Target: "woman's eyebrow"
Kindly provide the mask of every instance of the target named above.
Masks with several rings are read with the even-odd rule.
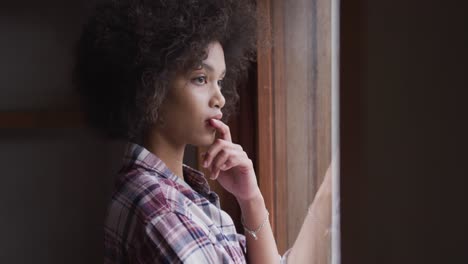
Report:
[[[216,71],[213,69],[215,68],[210,65],[205,63],[202,63],[202,67],[207,69],[207,70],[212,72]],[[226,69],[224,69],[221,75],[222,76],[224,76],[226,72]]]

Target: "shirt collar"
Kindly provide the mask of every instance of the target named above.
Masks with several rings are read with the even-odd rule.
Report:
[[[131,167],[138,166],[154,172],[163,177],[171,180],[183,185],[186,185],[202,195],[210,195],[211,191],[208,183],[203,173],[184,164],[183,167],[184,180],[183,180],[172,172],[161,159],[142,146],[128,141],[123,160],[123,167]]]

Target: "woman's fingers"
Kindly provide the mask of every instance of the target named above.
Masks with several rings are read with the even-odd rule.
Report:
[[[234,144],[221,139],[217,139],[215,143],[211,146],[204,155],[203,167],[210,169],[211,173],[211,179],[216,179],[221,171],[226,171],[232,168],[241,164],[243,159],[248,159],[247,155],[242,149],[239,145]]]
[[[210,119],[210,124],[217,130],[219,137],[219,138],[227,141],[232,142],[230,131],[229,127],[221,121],[216,119]]]
[[[230,155],[234,156],[238,156],[248,158],[247,154],[243,150],[241,146],[219,139],[217,139],[214,144],[210,146],[203,156],[204,160],[202,165],[205,169],[211,166],[219,152],[225,151],[229,153]]]
[[[214,144],[209,147],[205,154],[204,158],[203,167],[207,168],[210,167],[212,162],[217,155],[222,149],[227,148],[227,145],[225,141],[221,139],[216,139]]]
[[[218,137],[215,141],[209,148],[204,156],[204,161],[202,165],[206,168],[210,168],[211,172],[211,179],[216,179],[219,175],[220,171],[226,171],[232,168],[240,165],[244,163],[243,160],[248,159],[247,155],[240,145],[232,144],[230,131],[228,126],[221,121],[216,119],[210,119],[210,125],[215,128],[218,133]]]
[[[217,154],[212,163],[211,168],[212,173],[211,178],[213,180],[217,178],[222,167],[230,157],[229,153],[227,150],[223,149]]]
[[[232,159],[228,159],[223,165],[221,165],[220,169],[221,171],[225,171],[229,170],[235,166],[236,164]]]

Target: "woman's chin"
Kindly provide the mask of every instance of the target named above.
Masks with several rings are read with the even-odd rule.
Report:
[[[215,134],[213,133],[214,134],[210,136],[206,136],[202,138],[200,138],[195,144],[191,144],[199,147],[208,147],[214,143],[215,139]]]

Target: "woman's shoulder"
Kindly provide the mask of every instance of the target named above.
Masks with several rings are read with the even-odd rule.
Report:
[[[120,207],[132,208],[132,211],[144,218],[150,218],[155,215],[163,215],[169,213],[185,213],[186,209],[186,199],[178,183],[155,172],[150,172],[142,170],[134,170],[121,174],[118,178],[114,194],[112,196],[111,204],[115,204]]]

